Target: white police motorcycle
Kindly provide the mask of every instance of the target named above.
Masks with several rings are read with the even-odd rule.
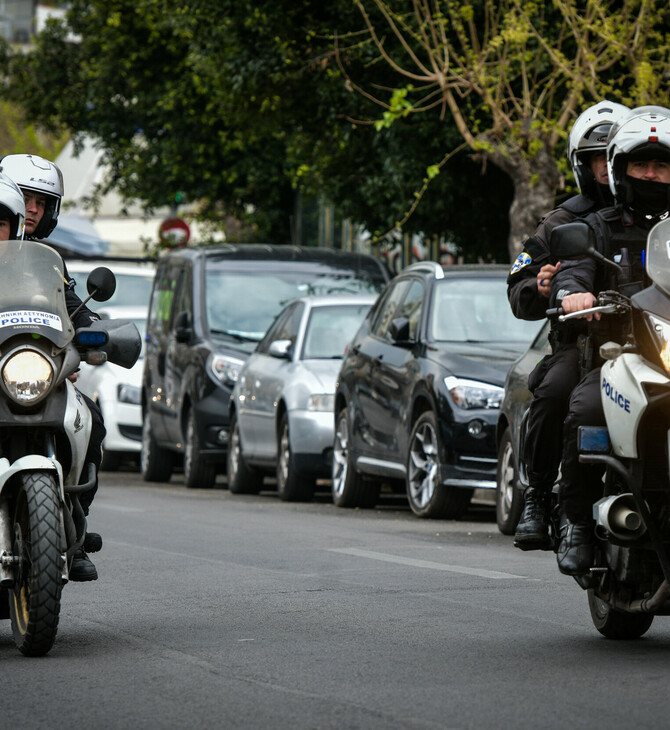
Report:
[[[67,582],[73,555],[83,543],[87,524],[78,496],[95,485],[95,465],[84,463],[91,427],[91,415],[82,397],[68,377],[76,371],[82,359],[95,365],[107,360],[130,368],[139,356],[141,341],[136,325],[107,319],[75,332],[66,308],[64,268],[61,257],[51,247],[34,241],[0,241],[0,618],[11,618],[14,640],[19,650],[27,656],[43,655],[52,647],[58,627],[62,586]],[[110,298],[116,286],[113,273],[102,266],[91,273],[86,284],[91,297],[101,302]]]
[[[632,335],[624,346],[609,342],[599,349],[604,361],[599,382],[607,428],[580,428],[579,439],[580,461],[605,465],[602,497],[593,505],[597,543],[597,561],[588,575],[575,578],[586,589],[593,623],[600,633],[609,638],[638,638],[648,631],[655,615],[670,615],[670,220],[663,220],[649,232],[645,257],[645,269],[653,284],[628,297],[616,292],[601,292],[592,308],[584,311],[629,318]],[[592,242],[561,241],[556,246],[559,259],[585,253],[604,260],[593,250]],[[565,320],[585,312],[558,317]]]

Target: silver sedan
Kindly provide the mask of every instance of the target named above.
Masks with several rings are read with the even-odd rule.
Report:
[[[230,402],[230,438],[228,460],[228,486],[233,493],[257,493],[261,488],[264,474],[276,473],[278,496],[287,501],[311,499],[317,477],[329,477],[334,430],[334,399],[335,385],[345,350],[376,299],[375,295],[309,296],[295,300],[285,307],[240,371]]]

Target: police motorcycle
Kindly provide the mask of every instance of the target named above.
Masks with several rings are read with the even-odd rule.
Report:
[[[136,361],[142,344],[135,324],[116,320],[103,320],[75,331],[66,307],[64,268],[61,256],[45,244],[26,240],[0,242],[0,618],[10,619],[15,644],[23,655],[36,656],[48,653],[56,637],[62,592],[74,554],[84,543],[87,522],[78,496],[95,485],[95,465],[85,462],[92,417],[82,397],[68,377],[76,372],[81,360],[94,364],[110,361],[129,369]],[[117,283],[111,270],[101,267],[91,272],[87,280],[88,300],[105,301],[113,295]]]
[[[670,615],[670,218],[653,226],[648,236],[644,265],[652,284],[647,289],[638,284],[627,290],[625,266],[605,258],[594,249],[592,239],[585,240],[584,227],[563,226],[564,235],[552,240],[552,248],[561,260],[585,254],[616,268],[623,283],[619,291],[601,292],[592,308],[567,315],[558,310],[548,310],[548,316],[558,315],[561,321],[590,312],[627,318],[629,336],[625,345],[608,342],[599,349],[604,362],[601,368],[600,389],[607,427],[603,428],[580,427],[578,442],[581,462],[604,465],[602,497],[593,506],[597,544],[595,564],[587,575],[574,578],[587,591],[590,613],[596,629],[605,637],[620,639],[638,638],[647,631],[656,615]],[[552,534],[558,535],[558,516],[554,510]]]

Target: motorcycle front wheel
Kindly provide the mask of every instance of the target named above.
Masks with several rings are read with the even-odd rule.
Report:
[[[650,627],[654,618],[653,614],[630,613],[614,609],[605,601],[597,596],[593,589],[589,589],[587,593],[590,612],[595,627],[605,638],[618,639],[636,639],[645,634]]]
[[[52,648],[57,632],[61,600],[63,540],[60,515],[60,503],[56,482],[49,473],[22,473],[21,483],[16,500],[13,523],[14,536],[13,553],[17,561],[14,567],[15,584],[9,591],[9,602],[12,631],[17,648],[26,656],[38,656],[46,654]]]

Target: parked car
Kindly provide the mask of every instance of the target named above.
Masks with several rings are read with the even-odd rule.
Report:
[[[146,352],[142,391],[143,441],[141,467],[143,478],[148,481],[164,481],[170,478],[176,458],[183,457],[184,476],[187,487],[212,487],[218,471],[225,471],[229,436],[229,402],[232,389],[243,365],[281,309],[292,300],[309,294],[378,293],[390,278],[388,272],[381,262],[371,256],[325,249],[262,245],[230,245],[226,244],[175,249],[160,259],[152,295],[146,337]]]
[[[230,440],[227,472],[229,489],[235,493],[258,493],[265,473],[275,473],[279,497],[284,501],[307,500],[313,496],[316,478],[329,476],[334,429],[334,413],[333,408],[335,384],[345,350],[375,300],[376,295],[332,295],[300,298],[285,307],[240,371],[230,402]]]
[[[504,534],[514,534],[523,508],[523,491],[528,485],[521,448],[525,432],[525,419],[532,396],[527,386],[528,376],[540,359],[551,351],[549,340],[549,322],[545,321],[529,348],[517,359],[508,372],[505,385],[505,393],[500,409],[496,430],[496,439],[498,458],[496,502],[496,517],[499,530]]]
[[[403,481],[411,509],[420,517],[459,517],[467,510],[474,488],[495,489],[496,457],[495,431],[506,371],[536,334],[539,324],[517,320],[510,310],[506,293],[507,266],[468,265],[443,267],[433,261],[412,264],[391,281],[357,333],[343,361],[335,396],[336,429],[333,449],[332,493],[335,504],[344,507],[375,505],[382,480]]]
[[[97,366],[81,363],[77,384],[77,388],[94,400],[100,406],[106,429],[106,435],[103,441],[103,456],[101,468],[107,471],[117,470],[123,461],[138,458],[141,448],[142,419],[140,401],[140,394],[143,365],[143,351],[132,369],[126,369],[112,363],[107,363]],[[125,319],[133,321],[144,339],[148,306],[95,308],[103,318]]]

